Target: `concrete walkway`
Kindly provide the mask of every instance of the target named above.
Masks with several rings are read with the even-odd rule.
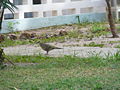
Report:
[[[92,47],[79,47],[75,46],[77,47],[63,47],[63,49],[56,49],[49,52],[49,56],[57,57],[60,56],[69,55],[73,55],[83,57],[87,57],[98,54],[99,55],[104,57],[108,55],[108,54],[112,55],[116,53],[116,52],[120,50],[120,49],[114,48],[108,48]],[[33,45],[20,45],[18,46],[12,47],[8,47],[4,48],[4,51],[6,55],[37,55],[43,54],[47,53],[40,48],[41,47],[37,47]]]

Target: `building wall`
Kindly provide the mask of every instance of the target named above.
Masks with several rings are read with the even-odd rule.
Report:
[[[116,18],[119,19],[120,19],[120,0],[115,0],[114,2],[114,6],[113,10],[116,14]]]
[[[68,15],[73,14],[88,13],[101,13],[106,12],[106,6],[104,0],[40,0],[42,1],[46,1],[42,4],[33,4],[33,0],[22,0],[25,2],[21,5],[16,5],[18,8],[18,10],[15,10],[15,19],[21,19],[25,18],[24,15],[25,14],[23,13],[32,12],[34,13],[33,17],[48,17],[55,16]],[[5,10],[5,14],[9,14],[10,12],[9,10]],[[13,2],[13,0],[10,1]]]
[[[41,0],[44,1],[43,4],[41,4],[33,5],[33,0],[24,0],[24,5],[17,5],[18,9],[19,10],[15,10],[14,19],[8,20],[10,19],[5,19],[3,22],[3,29],[0,33],[3,33],[10,32],[11,27],[14,28],[14,31],[19,30],[19,31],[23,30],[27,30],[40,28],[43,27],[56,25],[67,24],[78,23],[78,17],[79,17],[81,22],[84,21],[101,21],[105,20],[106,16],[105,11],[106,13],[106,5],[104,1],[105,0],[45,0]],[[34,17],[31,17],[31,15],[28,15],[24,16],[25,12],[26,14],[28,12],[34,12],[32,16]],[[10,14],[10,12],[9,10],[5,10],[5,15]],[[25,18],[28,16],[30,16],[30,18]],[[13,2],[13,0],[10,1]]]
[[[79,19],[81,23],[82,22],[89,22],[87,21],[92,22],[94,22],[105,21],[106,17],[106,13],[93,13],[89,14],[79,14],[73,15],[57,16],[53,17],[37,18],[22,19],[10,20],[5,20],[3,23],[3,28],[1,32],[0,33],[6,33],[11,32],[10,28],[7,27],[12,24],[9,23],[16,23],[14,24],[13,25],[14,31],[22,31],[26,30],[37,29],[43,27],[51,26],[56,25],[71,24],[75,23],[79,23]]]

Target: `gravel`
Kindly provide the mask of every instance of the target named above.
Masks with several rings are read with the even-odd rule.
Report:
[[[116,48],[108,48],[92,47],[87,47],[71,46],[66,47],[60,46],[61,47],[64,49],[55,49],[49,52],[49,56],[56,57],[67,55],[72,55],[82,57],[87,57],[95,55],[99,55],[105,57],[108,55],[112,55],[116,53],[116,52],[120,50]],[[45,54],[47,53],[40,48],[41,47],[37,47],[34,45],[18,45],[20,46],[8,47],[4,48],[4,51],[6,55],[29,55],[27,56],[32,55],[36,55]],[[60,45],[59,43],[58,45]]]

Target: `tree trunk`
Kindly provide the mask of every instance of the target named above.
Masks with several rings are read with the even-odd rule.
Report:
[[[0,48],[0,68],[3,64],[4,60],[3,52],[4,54],[3,49]]]
[[[2,24],[4,13],[4,7],[1,11],[0,22],[0,31],[2,28]]]
[[[107,5],[108,9],[108,19],[110,27],[111,32],[113,36],[111,37],[116,38],[118,38],[119,37],[116,32],[116,29],[115,24],[113,18],[112,11],[111,10],[111,6],[110,1],[112,0],[106,0]]]
[[[3,49],[0,48],[0,69],[3,69],[7,66],[5,65],[4,64],[4,59],[5,61],[4,53]]]

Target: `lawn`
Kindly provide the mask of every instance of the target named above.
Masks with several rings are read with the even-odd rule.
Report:
[[[120,54],[118,53],[111,57],[104,58],[97,56],[86,58],[82,58],[70,56],[58,57],[57,58],[40,56],[9,56],[9,58],[13,58],[13,62],[20,62],[22,63],[29,62],[39,63],[36,65],[20,66],[12,67],[14,66],[9,66],[2,70],[0,70],[0,90],[18,90],[16,89],[25,90],[119,90],[120,88]]]
[[[95,56],[87,58],[83,58],[72,56],[57,57],[41,56],[43,55],[35,56],[7,56],[8,59],[15,63],[20,64],[21,62],[21,66],[18,65],[14,66],[8,66],[0,71],[0,90],[120,90],[120,52],[119,52],[112,56],[106,55],[106,58],[100,57],[97,55],[93,55]],[[64,42],[66,41],[75,39],[76,40],[89,39],[88,41],[100,36],[109,34],[110,33],[104,25],[104,23],[91,24],[85,24],[81,25],[75,24],[75,25],[74,29],[72,25],[72,30],[69,30],[67,35],[63,36],[46,38],[47,39],[41,39],[19,40],[21,39],[16,40],[12,40],[5,38],[5,42],[4,40],[0,45],[2,47],[14,46],[19,45],[29,44],[33,44],[38,41],[45,42]],[[84,46],[91,47],[105,47],[104,43],[102,43],[90,42],[92,43],[84,44]],[[119,48],[119,41],[111,41],[106,43],[110,44],[117,43],[118,43],[116,47]],[[60,28],[61,30],[61,26],[56,26],[56,28],[54,27],[50,27],[47,29],[56,29]],[[85,27],[89,25],[91,26],[87,28],[89,29],[85,31],[80,28]],[[24,66],[23,63],[27,64],[29,63],[33,63],[36,65],[28,65]],[[66,27],[71,26],[70,24]],[[64,27],[62,26],[62,28],[66,28]]]

